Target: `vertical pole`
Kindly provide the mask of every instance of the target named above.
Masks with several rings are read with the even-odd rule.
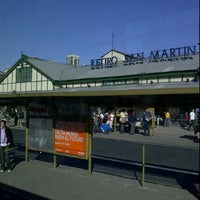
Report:
[[[30,129],[26,128],[26,143],[25,156],[25,161],[28,161],[28,134],[29,130]]]
[[[142,147],[142,188],[144,188],[144,184],[145,172],[145,144],[143,144]]]
[[[93,127],[92,123],[91,114],[91,110],[89,106],[87,104],[87,108],[88,112],[86,112],[90,115],[87,117],[86,124],[87,126],[86,131],[87,129],[86,134],[87,134],[86,137],[87,135],[86,142],[86,149],[87,153],[86,151],[88,162],[88,176],[91,176],[92,164],[92,133],[93,135],[92,127]]]
[[[56,169],[57,165],[57,157],[55,153],[55,130],[53,127],[52,134],[52,138],[53,142],[52,140],[53,144],[52,147],[53,148],[52,152],[54,152],[53,155],[53,164]]]
[[[91,176],[91,171],[92,169],[91,170],[92,166],[92,141],[91,143],[92,138],[90,133],[86,133],[88,134],[88,176]]]
[[[153,107],[149,108],[148,108],[152,115],[152,117],[150,127],[150,135],[154,135],[155,129],[155,108]]]
[[[117,132],[117,128],[116,125],[117,121],[116,118],[117,120],[116,113],[116,109],[115,107],[114,120],[114,132]]]
[[[53,162],[55,169],[57,166],[57,158],[56,154],[53,154]]]
[[[152,133],[154,136],[155,128],[155,108],[151,108],[152,110],[152,118],[153,116],[152,121]]]
[[[112,58],[113,56],[113,52],[114,40],[114,33],[112,33]]]

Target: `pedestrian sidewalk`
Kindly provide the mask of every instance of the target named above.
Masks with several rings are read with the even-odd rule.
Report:
[[[121,134],[117,132],[110,132],[109,134],[101,133],[96,133],[92,135],[95,137],[106,138],[111,139],[122,140],[126,140],[141,143],[148,144],[152,144],[170,146],[174,146],[182,148],[186,148],[199,149],[199,142],[194,141],[195,139],[194,131],[189,131],[179,126],[181,125],[171,125],[170,127],[158,126],[154,129],[151,129],[151,136],[144,136],[143,134],[143,130],[139,130],[139,133],[134,134],[136,135],[131,135],[127,133]],[[12,127],[13,130],[23,131],[25,135],[25,128],[18,127],[16,126],[17,127]]]
[[[33,160],[29,162],[23,161],[16,166],[15,170],[10,173],[5,172],[0,174],[0,188],[2,183],[3,184],[19,189],[17,195],[23,195],[24,191],[29,192],[35,195],[39,195],[35,199],[41,199],[43,198],[55,200],[62,200],[64,199],[75,200],[133,200],[131,199],[140,200],[170,200],[195,200],[196,198],[187,190],[149,183],[145,183],[145,187],[143,189],[139,182],[135,180],[99,173],[93,171],[92,176],[88,176],[87,170],[60,165],[55,169],[51,163],[35,160]],[[31,197],[27,194],[26,199],[33,199],[35,198],[28,198]],[[8,195],[6,199],[10,199]]]
[[[122,140],[126,140],[140,143],[149,144],[153,144],[160,145],[181,147],[186,148],[199,149],[199,142],[194,141],[195,139],[194,133],[195,132],[186,130],[181,127],[177,125],[173,125],[169,127],[158,126],[153,130],[152,128],[151,131],[151,136],[144,136],[143,134],[143,130],[140,130],[140,132],[133,135],[127,134],[129,133],[120,134],[117,132],[112,132],[108,134],[102,133],[98,133],[94,134],[94,137],[106,138],[111,139]]]

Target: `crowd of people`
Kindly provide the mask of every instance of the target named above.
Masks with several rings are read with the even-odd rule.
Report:
[[[138,132],[138,128],[143,128],[144,130],[144,135],[150,135],[150,130],[151,122],[153,118],[151,111],[147,109],[143,112],[142,116],[138,116],[137,113],[132,110],[127,110],[123,109],[118,113],[117,113],[113,110],[112,110],[108,112],[104,112],[99,108],[97,108],[97,110],[93,112],[92,116],[93,122],[93,133],[107,133],[115,131],[119,132],[119,134],[123,134],[126,132],[132,135],[133,135]]]
[[[150,127],[152,126],[152,122],[154,119],[154,127],[158,126],[169,127],[171,126],[171,116],[169,111],[167,110],[163,113],[162,117],[159,115],[153,115],[150,109],[146,109],[142,114],[143,115],[137,113],[130,109],[130,110],[123,109],[118,113],[117,113],[113,110],[107,111],[109,112],[104,112],[99,108],[97,108],[97,110],[93,112],[92,118],[93,120],[93,133],[101,133],[118,132],[119,134],[128,133],[131,135],[133,135],[138,132],[138,129],[143,129],[143,133],[146,137],[150,135]],[[193,108],[190,113],[186,112],[184,118],[184,120],[180,123],[186,125],[188,130],[196,131],[195,130],[197,118],[197,117]]]
[[[24,112],[21,107],[17,108],[13,107],[5,109],[4,108],[4,112],[1,112],[1,119],[7,120],[6,121],[10,127],[14,126],[23,127],[23,122],[25,115],[24,117]]]

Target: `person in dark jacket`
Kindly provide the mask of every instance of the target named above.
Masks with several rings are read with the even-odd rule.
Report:
[[[5,120],[1,120],[0,123],[0,151],[1,163],[1,167],[0,172],[4,172],[5,168],[5,163],[7,164],[7,168],[8,172],[11,172],[11,167],[10,163],[9,154],[7,150],[11,147],[13,146],[13,134],[10,128],[6,126],[6,122]]]
[[[152,118],[152,113],[148,110],[150,109],[146,109],[146,110],[147,111],[143,112],[143,116],[144,130],[144,136],[150,136],[150,125]]]
[[[134,135],[135,133],[135,126],[137,119],[136,113],[131,110],[128,115],[128,121],[130,125],[130,135]]]

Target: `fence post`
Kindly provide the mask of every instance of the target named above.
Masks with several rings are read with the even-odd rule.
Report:
[[[145,144],[143,144],[142,147],[142,187],[144,190],[144,185],[145,171]]]
[[[87,133],[88,135],[88,176],[91,176],[92,170],[92,138],[91,133]]]
[[[30,129],[26,128],[26,140],[25,144],[26,142],[25,146],[26,144],[25,151],[25,161],[28,161],[28,136],[29,132],[28,134],[29,130]]]
[[[55,153],[55,130],[53,127],[52,132],[52,147],[53,145],[52,149],[53,147],[53,153],[54,151],[53,156],[53,164],[56,169],[57,165],[57,155]]]

